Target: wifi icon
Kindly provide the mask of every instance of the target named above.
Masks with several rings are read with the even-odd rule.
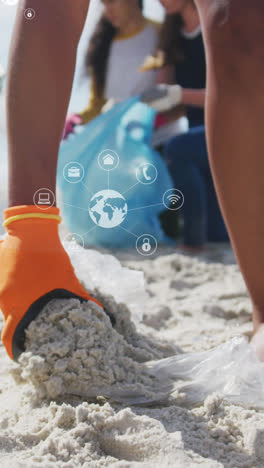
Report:
[[[178,210],[183,206],[184,202],[184,196],[182,192],[180,190],[176,189],[171,189],[166,191],[163,197],[163,203],[166,208],[170,210],[174,210],[174,211]]]
[[[181,199],[182,198],[178,195],[176,194],[172,194],[167,197],[169,201],[172,205],[176,205]]]

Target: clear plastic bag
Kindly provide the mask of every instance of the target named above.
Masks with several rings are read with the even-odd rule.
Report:
[[[201,404],[210,394],[217,393],[225,400],[233,404],[237,404],[249,408],[264,409],[264,365],[257,357],[253,348],[245,337],[239,336],[209,351],[179,355],[146,364],[150,374],[154,377],[152,394],[145,394],[128,388],[120,389],[111,388],[106,391],[104,396],[111,399],[128,404],[138,405],[143,404],[150,404],[172,400],[180,394],[181,396],[177,403],[187,406]]]
[[[247,338],[239,336],[211,350],[205,352],[185,354],[165,359],[154,363],[150,366],[152,374],[160,379],[177,379],[189,382],[181,387],[181,391],[185,394],[185,403],[194,404],[202,402],[208,395],[216,392],[222,395],[224,399],[236,404],[240,404],[247,407],[253,407],[264,408],[264,363],[260,362],[253,348],[249,343]]]

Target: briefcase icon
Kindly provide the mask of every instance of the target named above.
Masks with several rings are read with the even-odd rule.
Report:
[[[80,178],[81,176],[81,169],[79,167],[75,166],[71,166],[68,170],[68,177],[71,178]]]

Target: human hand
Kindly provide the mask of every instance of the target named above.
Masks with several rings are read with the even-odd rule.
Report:
[[[147,104],[154,109],[159,112],[165,112],[170,109],[182,103],[182,87],[178,85],[159,84],[154,87],[150,89],[145,91],[141,96],[141,101]]]
[[[28,326],[37,316],[48,302],[53,299],[77,298],[81,301],[93,301],[102,307],[100,303],[90,296],[81,284],[76,276],[69,257],[60,241],[58,230],[60,219],[58,208],[52,207],[44,211],[33,205],[13,207],[5,210],[5,225],[8,233],[0,244],[0,307],[5,319],[5,324],[2,334],[2,341],[10,358],[17,360],[19,356],[24,350],[25,330]]]

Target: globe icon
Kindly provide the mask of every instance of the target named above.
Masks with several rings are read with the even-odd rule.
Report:
[[[90,202],[89,209],[89,213],[92,220],[97,226],[107,229],[110,229],[120,225],[125,219],[127,215],[128,209],[127,204],[125,199],[119,192],[112,190],[103,190],[96,193],[92,198]]]

